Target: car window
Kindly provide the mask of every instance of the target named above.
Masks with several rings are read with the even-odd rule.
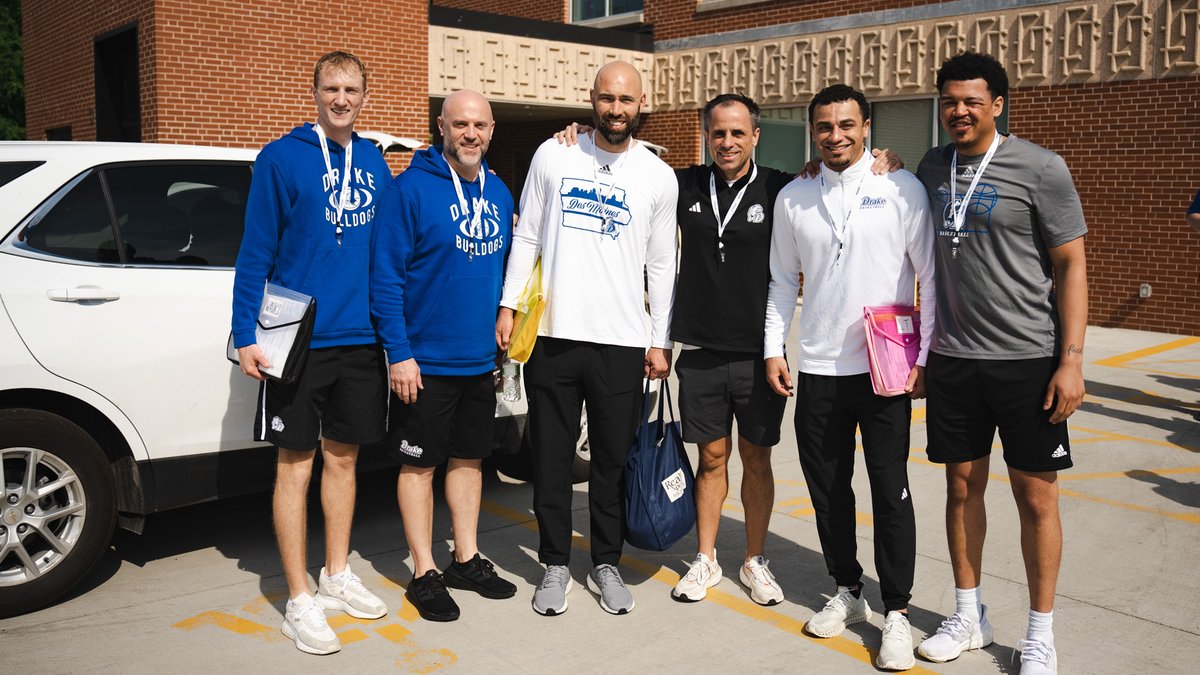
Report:
[[[41,161],[20,161],[18,162],[0,162],[0,187],[8,183],[44,163]]]
[[[35,249],[52,254],[89,262],[118,263],[120,259],[105,198],[98,173],[92,172],[85,176],[65,194],[61,196],[45,214],[23,234],[23,243]]]
[[[209,266],[233,266],[241,243],[246,203],[251,175],[250,164],[197,163],[193,164],[157,164],[111,167],[104,169],[128,263]]]

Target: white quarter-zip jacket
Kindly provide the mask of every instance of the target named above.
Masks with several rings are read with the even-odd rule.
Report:
[[[917,364],[924,367],[935,322],[935,291],[932,224],[926,191],[913,174],[903,170],[880,176],[871,173],[872,156],[866,152],[861,159],[841,173],[822,166],[819,178],[795,178],[778,196],[775,207],[770,260],[771,275],[765,321],[764,357],[783,356],[800,286],[799,274],[804,274],[804,296],[799,325],[798,371],[810,374],[843,376],[869,372],[863,309],[867,305],[914,304],[915,281],[919,279],[920,297],[921,349]],[[847,215],[840,252],[835,226],[840,227]]]

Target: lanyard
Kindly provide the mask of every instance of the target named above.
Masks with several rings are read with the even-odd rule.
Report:
[[[952,216],[953,220],[950,224],[955,233],[952,239],[952,258],[956,258],[959,241],[959,235],[965,223],[966,213],[972,196],[988,164],[994,155],[1001,141],[1001,135],[997,132],[988,150],[977,168],[973,179],[961,203],[956,203],[957,165],[958,152],[956,148],[952,158],[950,173],[950,189]]]
[[[342,175],[341,187],[338,193],[339,197],[336,208],[335,234],[338,246],[341,246],[343,230],[341,224],[343,211],[350,196],[349,184],[352,167],[352,155],[353,139],[345,148],[345,165]],[[329,179],[331,184],[335,184],[330,154],[327,143],[327,137],[319,122],[313,125],[318,138],[326,170],[326,175]]]
[[[867,176],[870,172],[868,168],[863,174],[859,181],[850,206],[847,210],[839,228],[838,224],[834,221],[833,212],[828,202],[830,196],[823,172],[819,175],[822,189],[822,202],[828,215],[831,229],[838,243],[838,247],[832,269],[837,266],[842,255],[846,240],[848,224],[853,214],[858,210],[859,204],[858,197]],[[843,185],[842,198],[843,205],[845,202],[845,190]]]
[[[482,238],[482,233],[480,229],[481,217],[483,210],[482,204],[485,185],[486,173],[481,164],[479,171],[480,193],[480,204],[473,210],[470,222],[469,236],[473,241],[478,236]],[[461,211],[465,218],[472,210],[470,206],[471,202],[464,193],[461,180],[453,166],[443,157],[447,163]],[[473,250],[468,250],[468,261],[473,262]]]
[[[752,168],[750,178],[737,194],[723,220],[720,215],[717,198],[715,171],[710,172],[710,196],[712,209],[718,225],[717,244],[719,262],[725,262],[724,245],[722,239],[725,230],[750,184],[757,178],[757,166],[752,164]]]
[[[598,170],[599,164],[596,154],[595,136],[593,135],[592,142],[589,150],[592,161],[593,186],[602,215],[601,234],[607,234],[612,232],[614,225],[612,216],[608,215],[606,203],[615,188],[617,171],[624,164],[634,139],[627,139],[627,145],[619,160],[610,167],[610,174],[612,181],[606,192],[601,193],[601,184],[598,177]],[[599,131],[593,131],[594,135]]]

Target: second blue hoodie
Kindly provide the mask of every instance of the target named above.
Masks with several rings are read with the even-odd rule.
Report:
[[[479,168],[485,190],[481,196],[479,176],[474,182],[459,178],[469,207],[465,214],[460,204],[440,144],[415,153],[409,168],[398,176],[381,194],[371,249],[370,306],[377,330],[391,365],[414,357],[423,374],[460,376],[477,375],[493,370],[496,353],[495,324],[512,230],[514,201],[509,190],[499,177],[488,173],[486,161]],[[483,209],[479,227],[472,230],[471,219],[476,209]]]

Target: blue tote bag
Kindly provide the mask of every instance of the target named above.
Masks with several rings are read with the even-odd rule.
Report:
[[[679,422],[675,420],[668,386],[666,380],[662,382],[656,419],[641,423],[625,464],[625,498],[626,540],[637,548],[654,551],[666,550],[694,528],[696,521],[693,471],[683,446]],[[647,383],[642,420],[649,415],[649,383]],[[664,401],[671,417],[669,423],[663,416]]]

